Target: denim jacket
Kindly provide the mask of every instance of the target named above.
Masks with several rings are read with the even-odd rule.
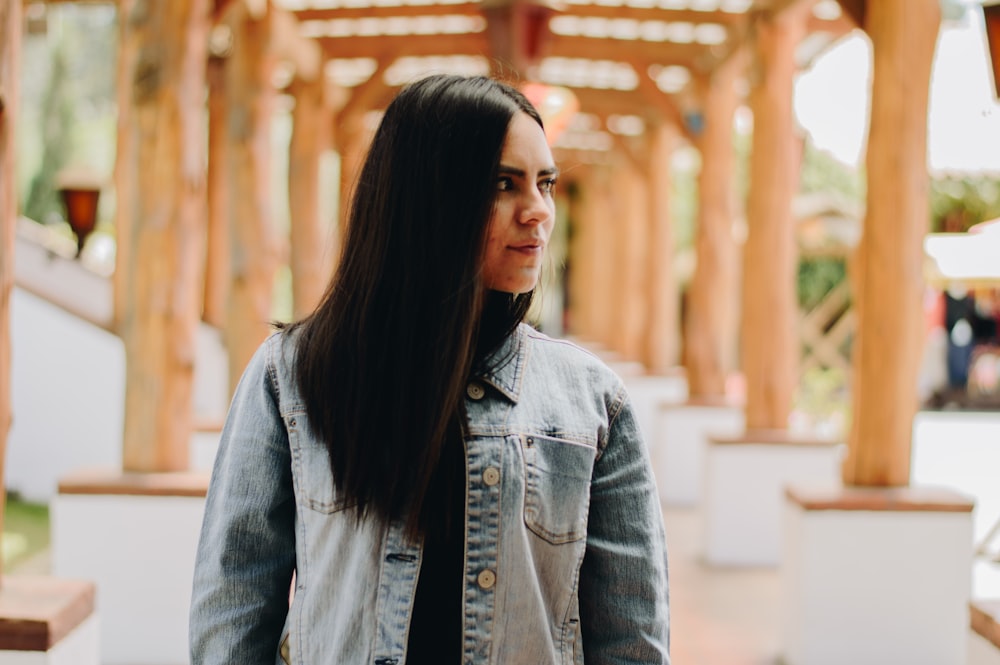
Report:
[[[463,664],[669,664],[667,566],[662,518],[648,456],[621,380],[597,359],[569,342],[553,340],[523,324],[499,351],[511,360],[467,386],[468,419]],[[325,447],[314,438],[294,378],[294,334],[276,333],[263,344],[246,370],[234,397],[213,471],[196,563],[190,631],[193,664],[400,665],[406,662],[407,629],[421,563],[421,546],[406,539],[403,522],[357,521],[348,500],[334,487]]]

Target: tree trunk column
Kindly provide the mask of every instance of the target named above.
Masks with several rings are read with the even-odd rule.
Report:
[[[866,29],[873,44],[874,61],[870,128],[866,161],[868,177],[866,219],[855,265],[858,325],[854,343],[853,374],[853,418],[844,473],[844,482],[851,485],[900,486],[909,483],[912,422],[917,406],[916,382],[922,345],[922,240],[929,227],[926,145],[929,79],[940,21],[938,0],[883,0],[867,3]]]
[[[225,329],[230,273],[230,218],[228,207],[230,203],[228,161],[226,156],[228,141],[227,96],[225,82],[226,58],[214,56],[209,59],[207,66],[208,92],[208,146],[207,191],[208,209],[204,289],[203,320],[220,329]]]
[[[611,319],[612,348],[628,360],[637,361],[641,359],[646,321],[646,268],[648,229],[647,185],[642,175],[623,155],[613,177],[613,186],[615,213],[610,219],[615,253],[613,259],[614,271],[610,278],[613,288]]]
[[[288,183],[291,220],[290,236],[293,307],[294,318],[299,319],[309,314],[320,301],[330,277],[330,272],[333,261],[330,232],[320,216],[320,170],[321,158],[329,143],[329,115],[325,97],[325,83],[322,78],[312,81],[296,80],[290,89],[295,98],[292,133],[290,143]]]
[[[601,165],[591,165],[582,168],[576,172],[577,191],[574,200],[572,216],[574,227],[571,237],[570,284],[571,325],[573,333],[587,340],[610,346],[610,308],[614,298],[612,288],[612,257],[608,249],[613,248],[608,184],[609,176]]]
[[[801,150],[793,132],[794,123],[792,102],[795,48],[806,31],[802,12],[789,10],[773,16],[759,15],[755,22],[753,81],[750,100],[754,118],[750,186],[747,207],[748,236],[744,252],[742,336],[741,359],[746,381],[746,429],[785,429],[787,425],[796,387],[799,344],[797,329],[796,256],[792,202],[797,189]]]
[[[697,143],[701,156],[701,167],[698,179],[698,207],[695,246],[697,263],[689,289],[684,327],[684,357],[691,397],[718,397],[724,395],[726,375],[734,366],[739,303],[738,267],[739,249],[732,233],[736,214],[736,194],[734,181],[735,157],[733,146],[733,121],[738,102],[736,82],[743,65],[743,58],[732,60],[700,83],[703,114],[703,128]]]
[[[644,362],[651,372],[662,373],[677,364],[679,347],[679,291],[674,269],[675,240],[670,208],[670,194],[672,186],[671,160],[678,138],[678,130],[673,124],[665,123],[652,129],[647,177],[649,196],[650,228],[649,241],[648,322],[644,356]]]
[[[229,95],[228,145],[226,149],[231,180],[228,190],[230,195],[231,275],[225,336],[229,354],[230,392],[234,391],[245,367],[270,330],[274,281],[278,262],[277,239],[272,220],[271,129],[275,93],[273,87],[274,58],[271,49],[271,11],[269,7],[259,16],[251,16],[243,6],[233,16],[233,50],[226,66],[226,89]]]
[[[130,128],[129,110],[131,106],[132,85],[135,68],[137,40],[131,37],[128,22],[135,0],[118,0],[117,6],[118,22],[118,46],[116,78],[117,115],[116,138],[116,157],[113,176],[115,185],[116,203],[114,224],[116,248],[115,255],[115,269],[112,277],[113,299],[113,314],[112,329],[120,333],[125,315],[130,263],[128,253],[131,247],[130,231],[131,223],[125,201],[126,193],[136,186],[137,174],[131,171],[135,163],[133,133]]]
[[[15,170],[16,152],[16,116],[19,106],[20,53],[22,28],[22,6],[20,2],[11,2],[0,8],[0,532],[2,532],[4,507],[4,464],[7,440],[12,420],[11,375],[11,333],[10,300],[14,284],[14,249],[16,234],[17,208]]]
[[[338,260],[342,240],[346,232],[353,193],[367,154],[372,137],[371,131],[364,126],[363,111],[352,111],[337,124],[336,144],[340,159],[340,181],[336,243],[336,256]]]
[[[129,108],[128,164],[117,172],[136,174],[119,188],[120,201],[130,225],[122,332],[127,360],[123,467],[127,471],[149,472],[187,469],[192,420],[193,371],[201,300],[201,266],[205,217],[204,114],[205,64],[209,26],[208,0],[177,0],[168,4],[152,0],[138,0],[127,20],[127,40],[135,40],[136,52]]]

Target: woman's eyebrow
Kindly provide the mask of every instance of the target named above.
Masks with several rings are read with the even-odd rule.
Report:
[[[525,170],[514,167],[501,164],[499,167],[499,173],[506,175],[512,175],[523,178],[527,176],[527,174]],[[546,176],[555,176],[559,174],[559,169],[553,166],[539,171],[538,174],[539,177]]]

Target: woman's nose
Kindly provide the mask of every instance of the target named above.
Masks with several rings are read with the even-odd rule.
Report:
[[[527,195],[527,199],[523,205],[519,221],[523,224],[540,224],[546,222],[552,217],[553,213],[549,198],[537,189]]]

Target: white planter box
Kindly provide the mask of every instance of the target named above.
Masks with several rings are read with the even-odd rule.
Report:
[[[723,436],[740,434],[744,428],[744,414],[741,407],[723,402],[707,403],[688,401],[680,404],[660,403],[658,424],[650,442],[651,458],[661,500],[671,506],[699,506],[703,498],[703,492],[707,438],[713,435]]]
[[[966,665],[969,634],[969,607],[972,555],[972,504],[954,492],[912,488],[884,489],[842,488],[826,492],[792,489],[788,491],[786,538],[782,574],[784,601],[784,653],[786,665],[879,665],[902,663],[909,665]]]
[[[52,504],[52,545],[53,569],[56,574],[91,579],[97,584],[97,606],[101,616],[101,665],[179,665],[188,662],[188,620],[195,555],[203,514],[208,478],[206,474],[111,474],[64,479]]]
[[[729,566],[776,566],[780,564],[784,545],[783,526],[785,511],[784,490],[788,484],[825,487],[839,484],[843,446],[837,442],[807,439],[790,435],[786,432],[750,432],[737,437],[709,437],[706,468],[704,553],[708,564]]]

